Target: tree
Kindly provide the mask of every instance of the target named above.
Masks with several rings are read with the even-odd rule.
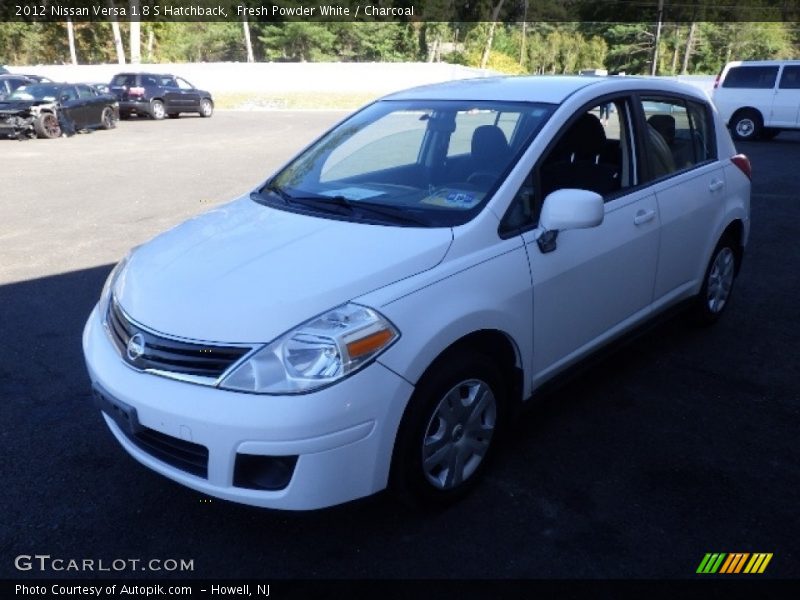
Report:
[[[266,58],[271,59],[295,60],[303,62],[308,61],[330,59],[333,55],[336,36],[330,30],[320,23],[304,21],[295,21],[270,25],[266,25],[262,27],[259,39],[264,47]]]
[[[495,6],[492,12],[490,25],[488,34],[484,48],[480,64],[480,68],[485,69],[489,59],[489,55],[491,51],[494,34],[497,23],[498,17],[504,3],[504,0],[498,0],[498,2]]]
[[[141,61],[141,42],[140,27],[141,23],[138,16],[131,18],[130,25],[130,60],[131,64],[139,64]],[[139,0],[130,0],[131,14],[140,15],[140,11]]]
[[[242,22],[243,29],[246,48],[247,63],[253,63],[254,59],[253,46],[252,48],[250,29],[248,21],[246,15],[245,15]]]
[[[111,17],[111,25],[117,59],[118,64],[123,65],[125,64],[125,53],[121,35],[119,23],[115,17]],[[114,8],[114,0],[107,0],[108,8]]]
[[[78,65],[75,41],[74,26],[72,21],[69,18],[66,23],[67,32],[68,36],[68,41],[70,57],[71,64]]]

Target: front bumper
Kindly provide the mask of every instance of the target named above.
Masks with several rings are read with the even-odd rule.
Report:
[[[106,423],[121,445],[140,463],[182,484],[208,495],[256,506],[294,510],[316,509],[367,496],[386,487],[397,428],[413,388],[409,383],[377,362],[337,384],[314,393],[292,396],[266,396],[234,392],[177,381],[137,371],[125,364],[108,338],[95,307],[84,329],[83,344],[85,358],[92,384],[112,398],[135,409],[138,423],[156,436],[187,446],[207,448],[207,476],[194,474],[158,458],[158,453],[147,451],[104,412]],[[248,489],[235,484],[237,464],[242,456],[298,457],[287,486],[279,490]]]

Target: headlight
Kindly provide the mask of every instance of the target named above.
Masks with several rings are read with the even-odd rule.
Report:
[[[330,311],[303,324],[260,349],[232,372],[221,382],[220,387],[225,389],[266,394],[294,394],[312,391],[331,384],[356,371],[391,345],[399,336],[399,331],[375,310],[354,304],[347,304]]]
[[[132,249],[112,270],[107,278],[101,293],[99,304],[101,318],[105,319],[105,317],[114,286],[117,280],[126,267],[132,252]]]

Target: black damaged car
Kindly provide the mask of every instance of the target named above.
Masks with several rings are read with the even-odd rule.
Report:
[[[22,139],[34,137],[45,138],[56,138],[64,134],[69,135],[81,130],[108,129],[114,128],[119,117],[118,104],[115,97],[105,94],[86,84],[38,83],[19,87],[0,104],[0,136]]]

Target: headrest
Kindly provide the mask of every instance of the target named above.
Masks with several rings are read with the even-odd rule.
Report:
[[[476,128],[473,133],[471,144],[472,158],[490,170],[493,168],[504,168],[508,158],[509,146],[504,133],[499,127],[492,125],[483,125]]]
[[[587,112],[583,114],[572,125],[559,142],[560,155],[573,156],[577,159],[593,159],[604,150],[606,139],[605,131],[601,122],[595,115]]]
[[[657,114],[649,117],[647,121],[652,127],[658,131],[667,143],[667,144],[672,145],[676,136],[676,121],[671,115],[661,114]]]

